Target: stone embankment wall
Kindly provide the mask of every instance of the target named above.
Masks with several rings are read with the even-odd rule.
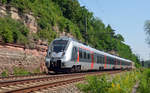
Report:
[[[47,70],[44,63],[45,63],[44,61],[46,53],[46,48],[45,51],[39,51],[36,49],[31,49],[33,50],[28,49],[24,49],[22,45],[22,48],[21,46],[17,46],[12,44],[4,44],[0,43],[0,75],[3,71],[7,70],[9,73],[9,74],[13,74],[13,70],[15,67],[19,67],[24,69],[30,72],[34,72],[36,69],[40,69],[40,72],[45,72]]]

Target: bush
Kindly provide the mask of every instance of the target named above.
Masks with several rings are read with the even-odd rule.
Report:
[[[122,75],[117,75],[112,79],[112,83],[111,88],[110,88],[108,93],[131,93],[132,89],[138,80],[140,78],[138,77],[140,73],[135,71],[136,72],[132,71],[134,72],[127,72]]]
[[[13,40],[13,35],[12,31],[8,28],[6,28],[2,31],[1,36],[4,41],[4,42],[8,43],[12,43],[14,39]]]
[[[30,75],[31,73],[24,69],[22,68],[16,67],[13,69],[13,73],[15,76],[19,76]]]
[[[117,75],[116,74],[113,78],[108,76],[108,74],[106,78],[106,75],[104,75],[100,77],[94,76],[89,76],[87,79],[86,77],[87,84],[78,84],[77,87],[82,91],[86,93],[131,93],[133,87],[139,78],[140,73],[136,71],[132,71],[134,72],[128,72]]]
[[[37,33],[40,39],[41,38],[44,42],[44,40],[48,40],[50,43],[55,37],[56,39],[56,32],[55,32],[50,29],[50,30],[45,29],[43,30],[42,30]]]
[[[139,87],[138,91],[141,93],[150,93],[150,69],[145,69],[141,75],[140,80]]]
[[[0,36],[5,43],[11,43],[26,44],[28,42],[27,35],[28,37],[29,30],[25,27],[23,23],[19,22],[8,17],[4,18],[0,18]]]
[[[8,3],[7,2],[7,0],[1,0],[0,2],[2,2],[2,4]]]
[[[8,77],[8,71],[6,70],[4,70],[1,74],[2,77]]]
[[[107,90],[108,92],[108,90],[111,86],[111,82],[107,80],[107,78],[105,75],[101,77],[100,78],[96,76],[90,76],[86,77],[87,84],[78,84],[77,86],[78,88],[86,93],[106,93]]]

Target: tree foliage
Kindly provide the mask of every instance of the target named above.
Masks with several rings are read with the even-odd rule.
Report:
[[[23,24],[23,23],[16,21],[10,18],[0,18],[0,37],[3,41],[7,43],[7,42],[12,43],[12,42],[22,44],[26,44],[28,42],[27,38],[29,31]]]
[[[150,20],[147,20],[145,23],[145,27],[144,25],[147,36],[147,42],[150,46]]]

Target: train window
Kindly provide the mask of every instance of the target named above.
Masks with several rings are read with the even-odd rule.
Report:
[[[113,64],[113,61],[111,57],[110,60],[111,64]]]
[[[120,65],[120,60],[117,60],[117,65]]]
[[[109,56],[109,64],[111,64],[111,58]]]
[[[102,56],[102,62],[104,65],[104,56]]]
[[[84,52],[84,59],[86,59],[86,52]]]
[[[99,63],[102,63],[102,58],[103,57],[99,56]]]
[[[101,58],[102,57],[98,56],[98,62],[101,63]]]
[[[112,57],[111,60],[112,65],[114,62]]]
[[[109,64],[109,57],[107,57],[107,64]]]
[[[101,62],[101,56],[98,56],[98,60],[100,64]]]
[[[108,59],[110,60],[110,64],[112,64],[112,58]]]
[[[113,58],[113,63],[115,66],[115,58]]]
[[[79,56],[82,60],[82,50],[79,50]]]
[[[109,58],[109,64],[112,64],[111,58]]]
[[[90,59],[90,54],[88,52],[88,59]]]
[[[97,57],[99,58],[99,63],[103,62],[101,60],[101,56]]]
[[[113,62],[113,58],[111,58],[111,64],[115,63]]]
[[[108,60],[110,64],[110,57],[108,57]]]
[[[99,63],[99,56],[97,56],[97,63]]]
[[[77,58],[77,48],[75,47],[73,47],[72,52],[72,60],[78,59]]]
[[[98,56],[98,62],[101,63],[101,58],[102,57]]]

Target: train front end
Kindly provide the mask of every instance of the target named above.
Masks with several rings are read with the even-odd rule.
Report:
[[[55,39],[57,40],[54,40],[48,48],[47,55],[45,61],[46,66],[49,71],[60,72],[61,72],[65,69],[63,69],[65,65],[64,62],[65,60],[66,62],[66,58],[65,53],[66,52],[69,41],[67,40],[59,39]]]

